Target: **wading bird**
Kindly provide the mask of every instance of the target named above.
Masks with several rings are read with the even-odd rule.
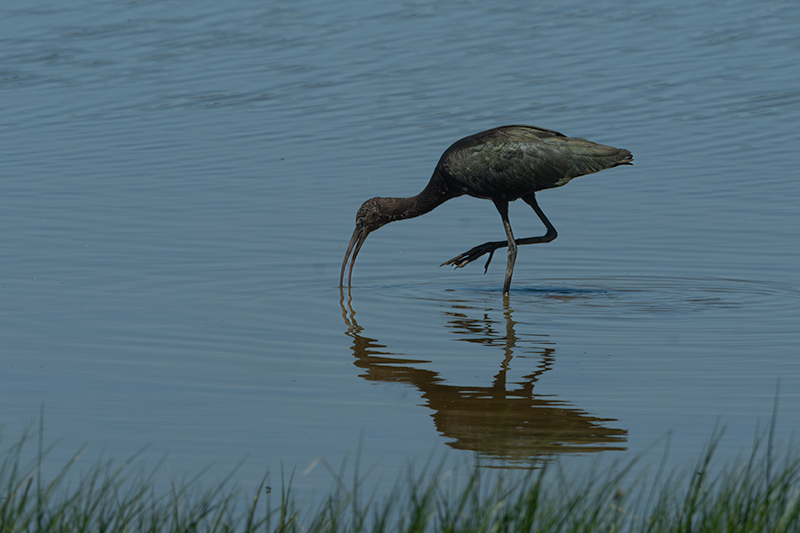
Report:
[[[632,164],[633,157],[629,151],[595,143],[581,138],[571,138],[553,130],[521,125],[511,125],[492,129],[466,137],[456,142],[443,153],[427,186],[417,196],[406,198],[373,198],[366,201],[356,213],[356,226],[344,257],[340,277],[342,288],[346,266],[352,250],[348,282],[349,287],[356,257],[369,234],[387,223],[419,216],[429,212],[447,200],[463,195],[492,200],[502,218],[507,240],[484,243],[441,264],[460,268],[488,253],[487,270],[495,249],[508,246],[508,258],[503,293],[509,292],[518,245],[549,242],[557,238],[557,232],[536,202],[535,193],[540,190],[563,186],[573,178],[621,165]],[[529,204],[545,225],[547,232],[544,236],[519,239],[514,238],[508,216],[508,203],[520,198]]]

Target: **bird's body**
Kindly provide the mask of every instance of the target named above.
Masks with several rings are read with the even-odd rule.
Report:
[[[509,246],[509,254],[504,293],[508,292],[518,245],[552,241],[558,235],[536,203],[535,192],[564,185],[574,178],[623,164],[632,164],[632,157],[629,151],[595,143],[581,138],[571,138],[555,131],[529,126],[512,125],[495,128],[461,139],[449,147],[442,155],[427,186],[416,196],[408,198],[373,198],[364,203],[357,213],[355,230],[343,262],[340,281],[342,287],[348,257],[353,253],[348,281],[349,285],[356,256],[368,233],[390,222],[415,217],[428,212],[449,199],[464,195],[493,200],[503,220],[508,241],[485,243],[445,263],[461,267],[487,253],[492,254],[497,248]],[[530,204],[548,229],[546,236],[514,240],[507,214],[508,203],[520,198]]]
[[[437,166],[438,171],[466,194],[474,197],[512,201],[532,192],[562,186],[575,177],[599,171],[620,164],[620,154],[629,152],[577,138],[569,138],[555,131],[526,126],[504,126],[473,135],[458,141],[445,151]]]

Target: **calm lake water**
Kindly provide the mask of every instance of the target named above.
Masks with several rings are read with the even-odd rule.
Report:
[[[148,463],[165,458],[171,471],[190,475],[213,463],[211,476],[222,476],[244,459],[235,479],[249,487],[268,471],[295,470],[299,490],[326,488],[331,477],[315,460],[338,465],[349,455],[393,479],[401,468],[439,454],[449,461],[524,467],[532,457],[559,458],[566,465],[631,458],[669,435],[670,462],[681,466],[698,456],[716,424],[727,429],[719,455],[723,461],[747,452],[759,427],[765,429],[779,390],[776,436],[786,443],[800,426],[800,189],[794,152],[800,143],[800,4],[793,2],[587,2],[439,2],[113,2],[81,1],[8,3],[0,7],[0,396],[3,445],[11,445],[43,412],[47,442],[62,439],[47,463],[54,472],[85,442],[82,466],[103,454],[122,460],[141,450]],[[520,248],[510,298],[501,296],[505,257],[500,253],[485,276],[481,261],[455,272],[438,264],[484,241],[504,239],[502,223],[492,203],[462,196],[422,217],[384,227],[369,237],[356,264],[352,291],[340,292],[337,277],[357,209],[370,196],[412,196],[424,187],[441,153],[455,140],[483,129],[513,123],[536,125],[632,150],[636,164],[586,176],[537,197],[560,236],[550,244]],[[531,208],[517,201],[509,215],[518,237],[545,233]]]

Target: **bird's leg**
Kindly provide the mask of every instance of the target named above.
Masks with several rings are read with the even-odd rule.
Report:
[[[475,247],[468,251],[445,262],[441,266],[448,265],[452,265],[456,268],[463,267],[487,253],[489,253],[489,257],[485,265],[485,272],[486,272],[496,249],[508,246],[508,241],[491,241]],[[547,229],[547,233],[542,236],[519,239],[514,240],[517,246],[521,245],[552,242],[557,236],[557,232],[538,205],[534,193],[532,193],[521,198],[531,206],[542,221]]]
[[[503,294],[508,294],[509,292],[515,261],[517,254],[517,244],[515,240],[508,216],[508,202],[504,200],[493,200],[501,216],[507,237],[508,241],[508,254],[507,267],[503,289]]]
[[[557,231],[539,207],[535,197],[535,193],[532,193],[521,198],[533,208],[535,212],[548,230],[544,236],[521,239],[516,241],[518,245],[527,244],[545,243],[553,241],[557,238]]]

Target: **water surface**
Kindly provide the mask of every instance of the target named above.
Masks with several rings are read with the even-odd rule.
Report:
[[[736,457],[770,417],[779,382],[778,436],[786,440],[797,430],[800,405],[800,220],[792,147],[799,145],[798,6],[786,2],[706,4],[575,2],[542,6],[517,1],[494,7],[476,2],[333,4],[309,0],[289,3],[35,2],[2,7],[0,179],[0,401],[5,442],[15,438],[44,411],[47,437],[63,439],[51,458],[54,472],[85,442],[87,463],[102,452],[122,459],[144,448],[149,462],[166,457],[172,472],[196,472],[213,462],[212,475],[223,475],[246,457],[236,479],[249,485],[283,466],[303,471],[321,455],[334,465],[360,448],[362,463],[390,473],[439,451],[455,462],[478,459],[494,466],[524,467],[531,458],[559,458],[568,465],[633,457],[670,432],[670,459],[680,465],[698,455],[716,423],[727,428],[721,459]],[[485,276],[479,263],[454,271],[437,265],[481,242],[503,238],[502,224],[491,202],[458,197],[421,218],[386,226],[367,239],[349,292],[337,289],[340,264],[359,204],[371,196],[410,196],[423,189],[441,152],[460,137],[509,122],[532,124],[630,149],[636,164],[573,180],[567,187],[540,193],[538,202],[560,233],[552,244],[521,247],[510,297],[502,297],[503,258],[498,256]],[[519,202],[511,207],[511,222],[518,237],[544,233],[532,210]],[[301,487],[328,486],[328,475],[318,467],[295,481]]]

